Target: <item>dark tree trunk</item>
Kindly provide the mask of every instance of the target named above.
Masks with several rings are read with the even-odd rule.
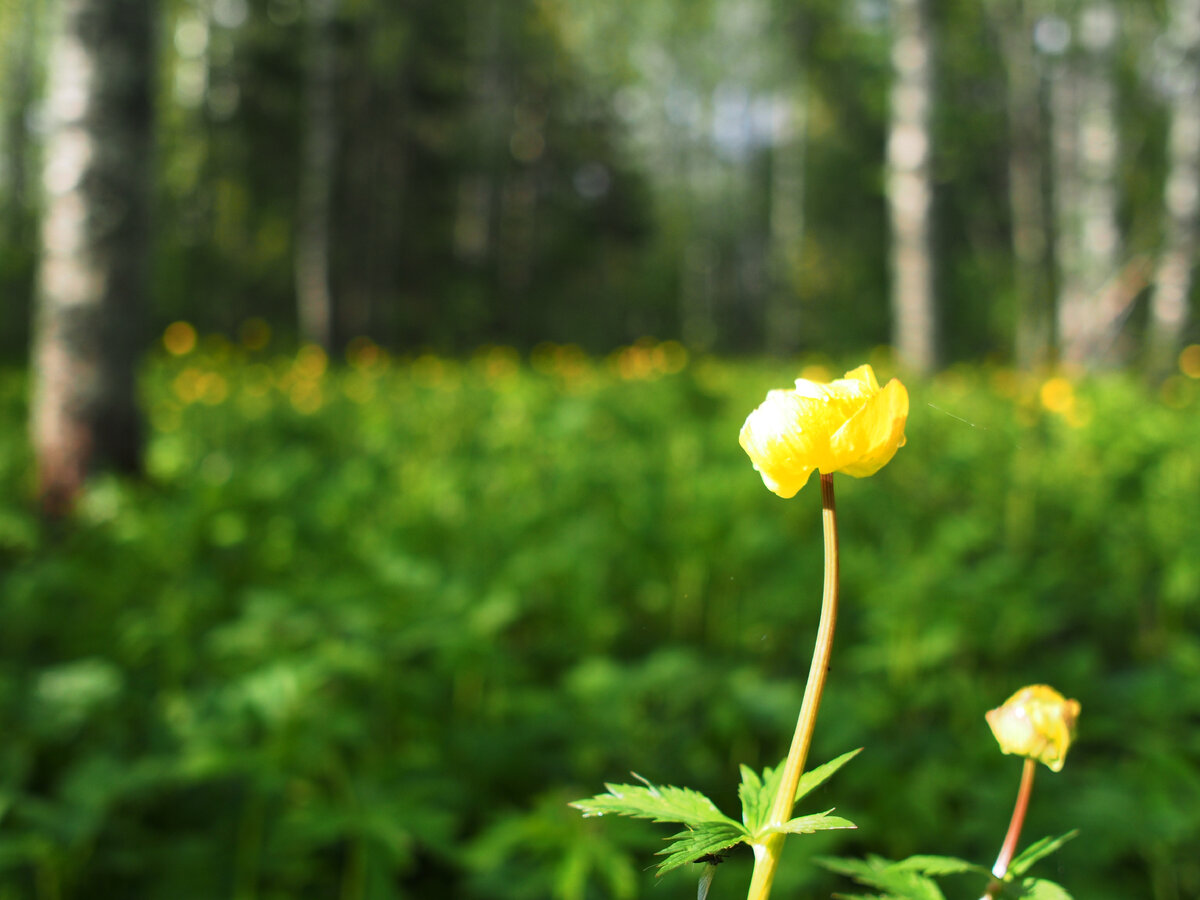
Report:
[[[26,123],[34,103],[37,80],[35,68],[38,9],[32,1],[17,5],[4,21],[11,30],[0,44],[0,296],[27,296],[32,273],[36,201],[33,145]],[[15,356],[28,348],[28,306],[4,310],[4,327],[0,334],[0,354]]]
[[[1011,0],[997,5],[1006,76],[1009,141],[1008,165],[1012,244],[1014,257],[1016,302],[1015,329],[1015,358],[1018,368],[1029,370],[1042,368],[1050,363],[1054,340],[1054,301],[1050,246],[1045,159],[1046,123],[1043,111],[1044,77],[1033,39],[1035,16],[1029,0]]]
[[[35,18],[32,4],[26,3],[22,8],[15,27],[3,46],[6,56],[0,63],[0,78],[5,79],[4,89],[0,91],[0,204],[4,216],[0,223],[0,239],[15,245],[19,243],[30,201],[29,144],[25,122],[33,99]]]
[[[767,350],[773,354],[784,356],[798,352],[802,339],[802,320],[795,275],[800,270],[804,237],[804,172],[807,135],[807,96],[805,86],[801,83],[782,100],[782,114],[777,117],[775,140],[772,150],[769,191],[769,217],[768,228],[770,283],[765,317]]]
[[[46,192],[35,310],[31,428],[37,463],[39,502],[48,517],[68,513],[87,475],[99,467],[131,472],[140,470],[142,438],[135,379],[146,286],[151,129],[152,5],[151,0],[60,0],[58,21],[50,54],[46,104],[48,124],[43,177]]]
[[[1168,150],[1168,170],[1164,194],[1164,229],[1162,245],[1155,269],[1146,352],[1147,369],[1152,375],[1161,376],[1173,369],[1189,319],[1189,304],[1197,249],[1200,245],[1200,0],[1172,0],[1170,36],[1179,60],[1171,74],[1170,131]]]

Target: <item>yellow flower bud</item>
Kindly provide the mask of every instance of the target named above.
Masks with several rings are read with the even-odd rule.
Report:
[[[1043,763],[1056,772],[1061,770],[1075,731],[1076,722],[1081,709],[1078,701],[1065,699],[1059,692],[1045,685],[1026,686],[1017,692],[1003,705],[986,713],[986,719],[1003,752],[1030,758]]]
[[[907,389],[894,378],[881,390],[871,366],[864,364],[831,383],[820,383],[798,378],[795,390],[771,390],[763,403],[748,416],[738,438],[769,490],[784,498],[791,498],[804,486],[814,469],[823,473],[843,472],[855,477],[870,476],[882,468],[905,442],[904,432],[909,406]]]

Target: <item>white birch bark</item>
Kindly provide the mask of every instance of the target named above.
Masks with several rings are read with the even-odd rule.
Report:
[[[296,244],[294,258],[294,275],[300,333],[305,340],[331,350],[335,339],[335,314],[330,275],[333,187],[335,170],[337,125],[335,107],[336,51],[333,29],[338,0],[309,0],[308,7],[310,44],[305,87],[306,103],[301,171],[298,199]]]
[[[1059,277],[1057,318],[1060,358],[1067,365],[1091,369],[1116,362],[1117,338],[1130,298],[1118,275],[1123,244],[1118,219],[1118,173],[1119,155],[1114,60],[1120,29],[1117,7],[1109,0],[1092,0],[1081,8],[1076,29],[1078,51],[1056,69],[1051,89],[1057,233],[1056,253]]]
[[[938,337],[932,240],[933,226],[933,193],[931,175],[931,138],[933,41],[926,0],[892,0],[893,25],[891,115],[887,149],[887,193],[891,225],[891,299],[893,344],[902,361],[917,371],[928,372],[936,367],[938,359]]]
[[[58,22],[50,55],[45,106],[47,126],[43,174],[45,198],[37,288],[31,425],[42,508],[53,517],[67,513],[86,476],[99,465],[137,471],[140,465],[141,438],[135,386],[135,365],[147,267],[150,145],[151,141],[151,4],[145,0],[60,0]]]

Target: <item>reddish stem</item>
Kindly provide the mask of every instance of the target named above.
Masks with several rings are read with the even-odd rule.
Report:
[[[996,898],[1003,886],[1002,881],[1014,856],[1028,808],[1037,764],[1035,760],[1026,757],[1016,802],[1005,839],[992,871],[994,877],[987,890],[984,898]]]

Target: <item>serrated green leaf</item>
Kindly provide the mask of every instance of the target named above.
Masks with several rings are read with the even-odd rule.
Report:
[[[870,854],[866,859],[862,859],[839,857],[820,857],[816,860],[818,864],[830,871],[857,879],[861,877],[872,877],[877,873],[884,871],[890,864],[890,860]]]
[[[975,873],[990,875],[990,870],[982,866],[967,861],[952,857],[935,855],[914,855],[894,864],[896,868],[916,870],[927,876],[934,877],[951,874],[968,873]]]
[[[784,763],[778,766],[765,768],[761,776],[746,766],[741,767],[742,783],[739,787],[739,795],[742,805],[742,821],[751,833],[757,833],[765,826],[782,778]],[[802,775],[798,785],[795,799],[798,800],[827,780],[863,749],[859,749],[848,752]]]
[[[748,836],[742,826],[736,823],[712,823],[679,833],[669,838],[671,842],[659,855],[666,855],[665,859],[658,864],[658,876],[688,863],[692,863],[705,855],[717,853],[746,840]]]
[[[1045,879],[1027,878],[1020,883],[1020,892],[1017,896],[1023,900],[1073,900],[1072,896],[1059,884]]]
[[[1057,837],[1046,837],[1032,844],[1019,854],[1009,865],[1008,872],[1014,877],[1020,877],[1034,864],[1041,859],[1053,853],[1080,833],[1077,829]]]
[[[743,803],[743,821],[750,833],[756,833],[766,824],[782,779],[783,764],[774,768],[768,767],[763,770],[761,777],[754,776],[755,781],[747,783],[745,779],[746,773],[743,773],[743,783],[739,788],[739,796]],[[757,791],[751,794],[756,781]]]
[[[818,863],[831,871],[851,877],[860,884],[886,892],[887,897],[897,900],[946,900],[935,882],[911,869],[907,869],[884,858],[872,855],[863,860],[840,858],[818,858]]]
[[[836,772],[852,759],[862,752],[863,748],[859,748],[843,754],[836,758],[803,774],[799,782],[795,798],[797,801],[832,777]]]
[[[893,871],[889,875],[888,883],[883,888],[889,892],[907,900],[945,900],[944,895],[937,884],[932,880],[911,872],[897,872]]]
[[[764,771],[764,775],[760,777],[754,770],[744,764],[739,767],[742,780],[738,789],[738,793],[742,808],[742,820],[747,829],[752,833],[757,831],[764,823],[774,796],[774,790],[769,792],[764,789],[764,782],[774,776],[774,770],[769,768]]]
[[[708,797],[692,789],[673,786],[658,786],[644,780],[644,785],[606,784],[607,793],[570,803],[572,807],[579,809],[587,816],[614,814],[660,822],[676,822],[694,827],[713,823],[728,824],[741,831],[743,827],[723,814]]]
[[[770,833],[809,834],[821,831],[841,829],[853,829],[858,828],[854,823],[844,818],[828,815],[833,810],[829,810],[823,813],[797,817],[792,819],[780,826],[767,828],[755,833],[756,840]]]

